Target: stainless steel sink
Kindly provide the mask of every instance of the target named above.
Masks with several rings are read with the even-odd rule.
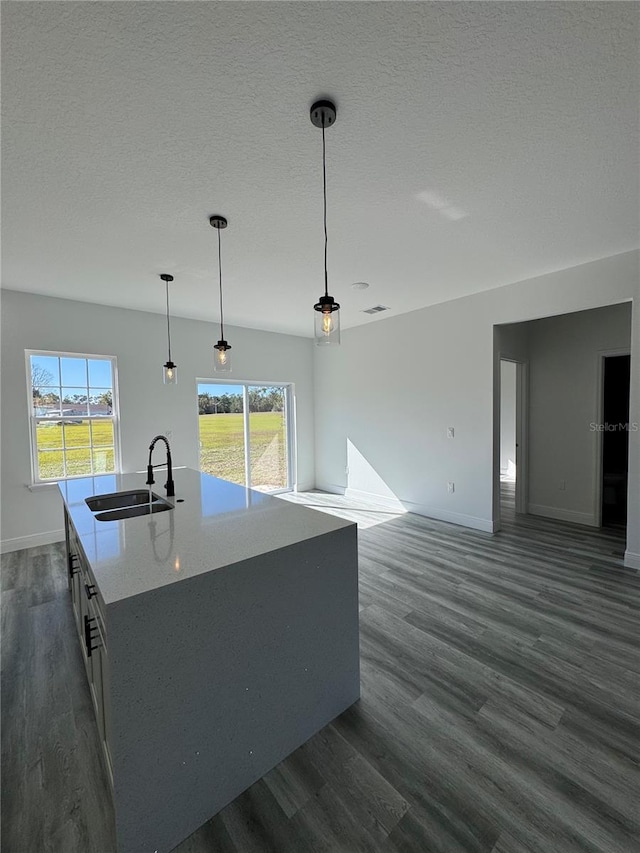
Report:
[[[145,505],[131,506],[100,512],[95,515],[95,519],[99,521],[114,521],[139,516],[150,515],[148,501]],[[161,499],[152,502],[151,509],[152,513],[162,512],[173,509],[172,505]]]
[[[93,512],[97,512],[135,506],[149,503],[149,490],[132,490],[102,495],[98,495],[85,499],[88,506]],[[158,495],[152,493],[152,501],[162,500]]]
[[[84,500],[95,516],[97,521],[113,521],[145,515],[161,512],[173,509],[173,505],[166,501],[155,493],[151,493],[152,502],[150,507],[148,490],[140,489],[93,496]]]

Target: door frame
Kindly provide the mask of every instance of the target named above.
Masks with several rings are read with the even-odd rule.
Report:
[[[198,412],[198,385],[236,385],[242,387],[243,405],[243,431],[244,437],[245,487],[252,488],[249,484],[251,480],[250,461],[250,437],[248,395],[248,387],[283,387],[285,391],[284,398],[284,412],[286,428],[287,466],[287,487],[267,492],[264,494],[275,495],[297,491],[296,437],[295,398],[295,383],[283,381],[250,381],[235,379],[222,379],[217,377],[212,379],[196,378],[196,416]],[[198,423],[198,468],[200,465],[200,459],[199,420]]]
[[[528,363],[523,361],[515,361],[516,367],[516,475],[515,508],[516,513],[526,514],[528,510]]]
[[[604,379],[605,359],[609,357],[626,356],[631,356],[631,351],[629,347],[601,350],[596,353],[596,362],[595,366],[596,376],[594,409],[595,415],[594,424],[601,424],[604,420]],[[602,501],[603,473],[602,469],[603,461],[603,432],[595,428],[594,477],[594,500],[593,517],[597,528],[602,528]],[[627,505],[627,519],[629,510]]]

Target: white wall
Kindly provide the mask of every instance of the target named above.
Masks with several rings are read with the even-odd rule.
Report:
[[[602,306],[631,299],[640,300],[639,254],[636,250],[403,315],[376,320],[364,326],[344,331],[341,348],[317,348],[315,355],[316,433],[316,483],[319,489],[369,491],[371,476],[364,477],[360,471],[346,473],[348,444],[354,446],[390,492],[410,510],[490,531],[494,520],[493,459],[499,457],[499,429],[493,406],[498,412],[499,352],[494,340],[494,325],[519,322]],[[636,317],[632,381],[638,384],[640,372],[640,338]],[[629,474],[637,479],[640,466],[640,433],[630,434],[634,467]],[[640,553],[640,516],[629,526],[629,548]],[[640,421],[640,395],[636,392],[632,401],[632,420]],[[448,426],[455,427],[455,439],[446,438]],[[448,494],[447,482],[455,482],[455,494]]]
[[[625,303],[605,308],[539,320],[530,324],[528,339],[529,347],[529,444],[528,509],[530,513],[595,526],[599,525],[597,484],[600,477],[597,448],[598,434],[589,426],[600,419],[601,389],[599,385],[600,360],[603,352],[619,350],[629,351],[631,332],[631,304]]]
[[[514,361],[527,363],[529,357],[528,342],[528,338],[530,323],[526,322],[501,325],[497,325],[494,330],[497,359],[510,359]]]
[[[500,395],[500,469],[502,475],[515,476],[516,448],[516,363],[508,361],[500,361],[501,374]]]
[[[174,464],[199,468],[196,378],[214,378],[212,346],[218,336],[218,328],[206,322],[172,318],[172,353],[180,372],[177,386],[162,385],[162,365],[166,358],[166,319],[161,315],[2,290],[2,538],[4,550],[57,540],[62,527],[61,501],[54,485],[29,491],[30,463],[28,405],[26,396],[25,349],[36,349],[114,355],[118,358],[122,459],[123,472],[142,470],[146,463],[149,442],[154,435],[171,428]],[[297,481],[300,489],[314,486],[313,345],[310,339],[231,327],[225,330],[233,349],[233,379],[295,383],[297,432]]]

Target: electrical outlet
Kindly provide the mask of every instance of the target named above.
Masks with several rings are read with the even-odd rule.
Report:
[[[447,430],[447,437],[451,439],[453,439],[455,434],[454,427],[448,427]]]
[[[348,475],[349,473],[349,468],[347,465],[345,468],[345,474]]]
[[[449,494],[453,494],[455,491],[455,484],[452,482],[448,482],[447,486],[448,492]]]
[[[559,490],[565,491],[566,489],[566,481],[562,480],[559,484]]]

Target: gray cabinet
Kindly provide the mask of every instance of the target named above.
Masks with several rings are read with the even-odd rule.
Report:
[[[109,775],[112,782],[112,770],[109,743],[108,723],[109,719],[109,666],[104,611],[90,567],[79,541],[77,534],[65,510],[65,523],[67,550],[68,578],[73,610],[98,728]]]

